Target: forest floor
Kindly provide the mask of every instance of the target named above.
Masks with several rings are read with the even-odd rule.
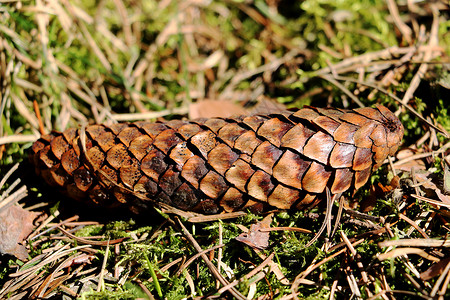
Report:
[[[0,299],[137,299],[189,299],[206,298],[265,299],[442,299],[450,297],[450,242],[447,238],[450,232],[450,117],[450,8],[448,1],[314,0],[294,1],[272,0],[103,1],[68,0],[28,1],[0,1],[0,175]],[[309,211],[276,211],[269,216],[244,213],[236,218],[223,220],[180,216],[156,209],[140,215],[84,206],[65,197],[36,178],[28,161],[29,147],[42,134],[88,124],[238,115],[310,105],[320,107],[356,108],[384,104],[399,117],[405,128],[405,135],[398,153],[384,164],[356,194],[347,194],[332,210],[331,224],[338,230],[333,234],[325,232],[311,246],[306,247],[325,221],[325,208],[321,205]],[[267,228],[257,234],[269,239],[268,246],[259,249],[235,239],[254,225]],[[338,219],[339,204],[344,211]]]

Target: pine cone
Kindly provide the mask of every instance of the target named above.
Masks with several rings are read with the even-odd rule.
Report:
[[[228,212],[249,209],[257,212],[267,207],[275,207],[280,209],[301,208],[317,204],[327,186],[333,194],[358,189],[366,183],[372,171],[378,168],[388,156],[395,153],[402,139],[404,129],[398,118],[383,105],[375,108],[360,108],[352,110],[307,107],[294,112],[233,118],[219,118],[162,122],[136,122],[131,124],[99,125],[88,126],[85,130],[70,129],[43,136],[33,144],[30,156],[37,174],[43,177],[48,184],[62,188],[72,198],[112,206],[122,203],[136,210],[143,210],[149,206],[162,202],[182,210],[211,214],[224,210]]]

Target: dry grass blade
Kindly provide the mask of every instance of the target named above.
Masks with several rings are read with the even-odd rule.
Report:
[[[53,253],[48,254],[42,257],[40,262],[34,265],[30,266],[24,265],[21,271],[16,272],[9,275],[13,278],[10,285],[6,285],[0,292],[0,297],[18,290],[24,286],[32,280],[36,278],[36,271],[45,266],[67,255],[72,253],[77,250],[86,248],[91,246],[82,246],[71,248],[67,245],[62,247]]]
[[[41,267],[45,265],[53,262],[61,257],[62,257],[74,251],[90,247],[90,245],[79,246],[71,248],[70,247],[69,245],[64,245],[66,246],[62,246],[53,253],[50,253],[45,256],[39,263],[31,266],[24,265],[21,270],[14,273],[9,276],[12,277],[17,277],[25,275],[30,275],[34,274],[35,271],[40,269]]]
[[[444,202],[432,199],[422,196],[414,194],[411,194],[411,197],[415,198],[419,200],[427,202],[431,204],[440,206],[445,207],[448,209],[450,209],[450,203],[444,203]]]
[[[340,89],[348,96],[360,107],[364,107],[365,105],[351,92],[342,84],[338,81],[334,79],[332,75],[322,75],[319,77],[321,77],[327,80],[331,83],[333,84]]]
[[[418,87],[422,78],[423,78],[427,71],[428,67],[428,62],[436,57],[438,57],[438,53],[433,53],[433,48],[436,48],[438,45],[438,39],[439,17],[439,11],[435,5],[431,5],[430,7],[432,11],[433,16],[433,20],[432,27],[430,31],[429,44],[428,43],[429,48],[424,52],[423,57],[423,62],[418,69],[412,80],[408,89],[403,97],[402,102],[403,104],[407,104],[412,97],[414,93]],[[391,0],[387,2],[389,3],[394,2]]]
[[[342,249],[324,259],[318,263],[311,265],[304,271],[299,274],[295,279],[295,280],[292,285],[292,292],[295,293],[298,288],[300,281],[310,274],[313,271],[319,267],[332,259],[337,256],[340,255],[346,251],[346,249]],[[353,247],[361,243],[365,240],[361,239],[351,244]]]
[[[26,197],[28,194],[26,186],[23,186],[7,197],[3,199],[1,199],[0,206],[0,211],[1,211],[9,207],[15,203],[16,203]]]
[[[227,286],[229,283],[217,270],[215,267],[205,254],[201,254],[202,259],[204,260],[208,267],[211,272],[217,280],[219,280],[222,285]],[[202,249],[180,220],[178,218],[178,224],[181,226],[182,230],[186,237],[194,247],[199,253],[202,252]],[[229,291],[236,299],[240,299],[243,300],[247,298],[244,296],[237,290],[233,287],[232,286],[229,290]]]
[[[357,256],[358,253],[350,242],[348,238],[345,234],[345,233],[341,231],[340,233],[343,240],[353,256]],[[361,273],[362,277],[363,280],[365,284],[368,284],[369,280],[367,274],[364,270],[365,269],[361,261],[359,260],[358,259],[357,265]]]
[[[72,234],[58,226],[58,230],[62,232],[65,235],[75,240],[80,243],[91,245],[104,246],[110,245],[114,245],[122,242],[128,238],[121,238],[113,240],[103,241],[94,241],[79,237],[76,236]]]
[[[253,276],[257,275],[260,271],[262,271],[265,266],[270,264],[271,263],[274,256],[274,253],[272,253],[259,265],[254,269],[250,272],[240,279],[232,282],[218,290],[218,294],[222,294],[227,291],[233,287],[246,280],[250,280]]]
[[[4,185],[9,178],[18,168],[19,167],[19,163],[16,163],[13,167],[8,170],[8,171],[3,177],[0,182],[0,188],[3,188]]]
[[[395,24],[402,34],[403,38],[404,37],[408,44],[412,44],[412,32],[411,28],[402,21],[399,12],[397,5],[394,0],[387,0],[387,5]]]
[[[182,272],[193,262],[199,257],[216,249],[219,249],[225,246],[224,244],[220,244],[207,249],[206,249],[196,254],[187,260],[180,268],[177,273],[177,276],[179,276],[181,272]],[[217,270],[220,272],[220,268],[218,266]]]
[[[97,292],[104,290],[105,288],[104,275],[105,277],[106,270],[105,270],[109,254],[109,249],[110,243],[109,239],[106,245],[106,249],[102,263],[99,276],[97,288]]]
[[[321,69],[315,72],[315,75],[322,76],[332,72],[332,70],[338,74],[344,73],[358,68],[367,64],[366,62],[370,62],[382,59],[387,60],[391,58],[395,55],[402,55],[416,51],[417,50],[414,46],[408,47],[403,47],[394,46],[377,51],[347,58],[336,64]]]
[[[43,280],[35,290],[35,291],[31,293],[31,298],[43,298],[47,294],[56,288],[60,284],[70,277],[70,274],[63,275],[59,272],[66,266],[66,264],[74,260],[78,256],[75,254],[65,260],[50,274]]]
[[[314,233],[311,231],[306,229],[293,227],[272,227],[268,228],[264,228],[258,229],[263,232],[280,231],[292,231],[304,233],[309,234]]]
[[[119,114],[113,114],[112,117],[115,120],[120,122],[127,121],[144,120],[148,120],[155,119],[168,116],[168,115],[177,114],[184,115],[188,113],[189,109],[188,107],[179,107],[181,108],[177,108],[156,112],[144,112],[140,113],[124,114],[125,113]]]
[[[11,184],[10,184],[8,188],[1,193],[0,198],[0,213],[6,211],[10,207],[27,196],[28,195],[28,191],[26,186],[22,186],[18,189],[12,193],[11,193],[21,181],[19,177]],[[0,190],[3,188],[7,181],[15,171],[20,167],[18,163],[11,167],[5,175],[0,181]]]
[[[407,222],[415,228],[425,239],[429,238],[429,237],[425,232],[424,230],[420,228],[418,224],[417,224],[412,220],[406,216],[402,214],[399,214],[399,217]]]
[[[380,242],[378,245],[381,247],[402,246],[423,247],[450,247],[450,240],[446,240],[426,239],[402,239],[400,240],[393,240]]]
[[[223,254],[223,250],[222,247],[219,247],[218,251],[217,264],[217,269],[220,274],[221,272],[221,267]],[[219,238],[218,242],[220,246],[221,245],[223,244],[223,227],[221,222],[219,222],[219,232],[218,230]],[[220,285],[220,283],[217,279],[216,281],[216,289],[219,289]]]
[[[436,262],[441,260],[440,259],[429,254],[423,250],[419,248],[415,248],[410,247],[406,248],[398,248],[385,253],[381,254],[376,257],[381,261],[387,259],[389,259],[408,254],[416,254],[421,256],[431,261],[432,261]]]
[[[65,224],[75,221],[79,219],[79,217],[80,216],[76,215],[74,216],[73,216],[52,226],[51,225],[51,224],[46,223],[46,225],[50,225],[51,226],[47,229],[41,232],[40,231],[43,227],[44,226],[39,226],[27,239],[31,241],[32,241],[40,236],[49,232]]]
[[[441,275],[436,282],[430,294],[431,297],[435,297],[439,290],[439,288],[444,279],[449,276],[450,268],[450,261],[445,268]],[[447,280],[447,285],[448,283],[448,278]],[[446,286],[445,288],[447,288]]]
[[[340,197],[340,195],[335,195],[331,196],[330,191],[327,186],[326,190],[327,200],[326,213],[325,218],[323,222],[321,227],[314,237],[305,245],[305,248],[307,248],[313,244],[320,236],[327,227],[327,237],[329,237],[331,232],[331,222],[332,206],[335,200],[335,199]]]

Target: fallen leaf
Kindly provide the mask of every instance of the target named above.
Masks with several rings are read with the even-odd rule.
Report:
[[[0,253],[12,255],[23,261],[28,259],[28,254],[25,247],[22,243],[28,235],[32,232],[35,227],[33,221],[38,217],[38,213],[28,211],[16,205],[13,205],[0,213]]]
[[[409,172],[411,172],[412,167],[416,170],[426,170],[426,168],[425,164],[422,160],[416,159],[417,160],[412,160],[402,163],[404,164],[399,165],[395,165],[395,169],[398,170]],[[405,159],[416,154],[420,154],[416,152],[418,151],[414,151],[410,149],[406,148],[406,149],[399,150],[396,155],[396,158],[399,160]]]
[[[262,99],[258,101],[258,102],[250,111],[251,116],[252,115],[263,114],[270,114],[279,113],[287,110],[286,106],[282,104],[272,100],[266,99]]]
[[[371,185],[370,188],[370,192],[369,196],[363,199],[360,203],[360,210],[363,212],[367,212],[372,211],[376,204],[377,200],[377,199],[385,197],[386,195],[396,189],[399,189],[400,185],[400,179],[398,176],[394,176],[389,185],[384,185],[379,182],[375,185]]]
[[[198,102],[190,104],[189,109],[189,118],[192,119],[202,118],[223,117],[225,118],[233,116],[245,115],[248,114],[247,110],[241,106],[231,101],[225,100],[203,100]]]
[[[421,171],[415,173],[416,180],[420,183],[421,183],[424,189],[428,189],[434,191],[437,196],[442,202],[446,204],[450,204],[450,197],[442,193],[441,186],[444,190],[445,192],[445,188],[443,185],[439,186],[432,181],[440,181],[441,177],[428,171]]]
[[[448,164],[447,160],[445,161],[444,170],[444,174],[443,179],[444,177],[443,185],[443,189],[445,193],[450,193],[450,168]]]
[[[438,197],[442,202],[446,204],[450,204],[450,197],[441,193],[437,188],[435,191]]]
[[[443,271],[450,262],[450,258],[445,258],[434,264],[429,268],[425,271],[420,274],[420,278],[423,280],[428,280],[434,277],[441,275]]]
[[[272,220],[272,213],[271,215],[266,216],[263,220],[255,224],[251,225],[250,229],[248,233],[243,233],[236,237],[236,240],[246,244],[253,248],[262,249],[266,249],[269,245],[269,231],[261,231],[261,229],[270,228],[270,224]]]

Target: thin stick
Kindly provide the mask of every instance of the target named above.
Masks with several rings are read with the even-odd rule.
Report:
[[[293,227],[272,227],[268,228],[260,228],[259,231],[264,232],[281,231],[292,231],[304,233],[309,234],[314,233],[311,231],[306,229]]]

